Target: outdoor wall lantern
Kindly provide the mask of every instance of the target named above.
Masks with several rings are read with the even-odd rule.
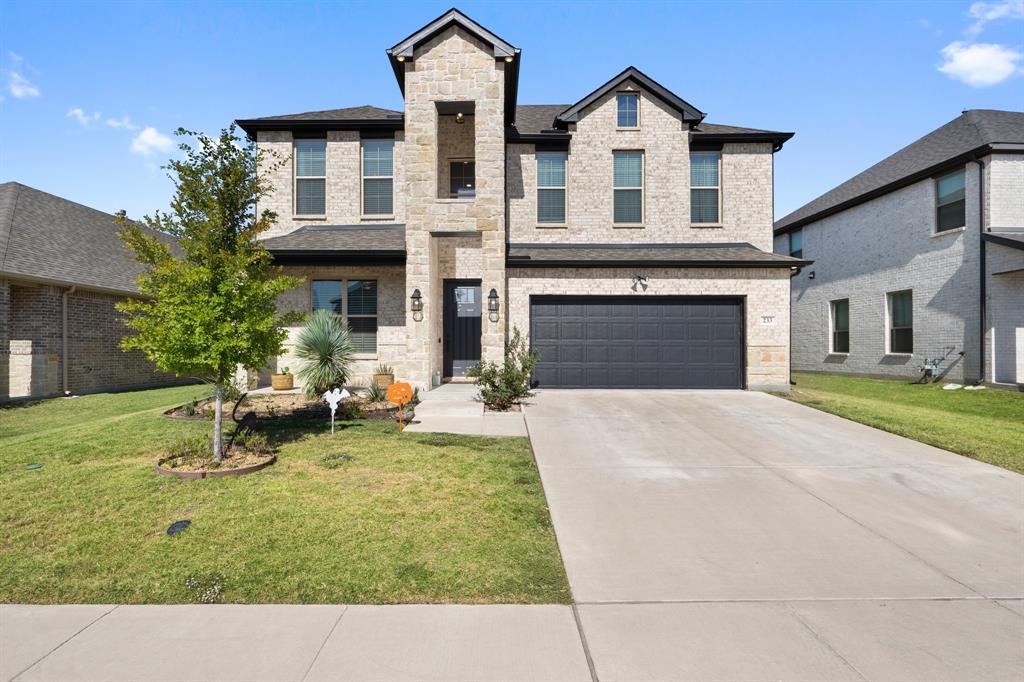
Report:
[[[498,321],[498,314],[500,306],[499,303],[499,297],[496,289],[492,288],[488,295],[488,308],[489,318],[492,321]]]
[[[410,298],[411,300],[411,304],[410,308],[413,313],[414,320],[418,321],[422,320],[422,312],[423,308],[422,295],[419,289],[415,288]]]
[[[457,112],[455,120],[457,124],[464,124],[465,122],[465,117],[463,112]]]

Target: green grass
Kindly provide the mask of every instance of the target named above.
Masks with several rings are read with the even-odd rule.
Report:
[[[1014,471],[1024,473],[1024,393],[989,388],[977,391],[942,391],[942,384],[912,384],[904,381],[884,380],[804,373],[794,373],[795,387],[785,398],[846,418]]]
[[[278,422],[267,430],[279,461],[264,471],[243,477],[191,481],[157,476],[152,467],[164,444],[186,435],[206,433],[210,423],[170,420],[161,411],[203,394],[204,388],[193,386],[55,400],[0,410],[0,602],[47,603],[181,603],[197,598],[185,584],[189,577],[220,574],[221,601],[240,603],[398,603],[407,602],[514,603],[566,603],[571,599],[530,446],[526,438],[497,439],[439,434],[397,434],[395,423],[365,420],[341,422],[334,437],[329,432],[329,420]],[[166,536],[167,525],[185,517],[194,525],[179,536]],[[25,470],[33,461],[45,465],[41,470]]]

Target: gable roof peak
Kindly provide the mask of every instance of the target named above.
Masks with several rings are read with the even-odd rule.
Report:
[[[400,60],[413,57],[414,48],[452,25],[458,26],[493,47],[495,58],[514,58],[520,51],[506,41],[473,20],[457,8],[453,7],[386,51],[390,57]]]
[[[643,89],[664,102],[682,114],[683,120],[695,126],[707,115],[650,77],[634,66],[630,65],[618,74],[558,115],[557,119],[563,123],[569,123],[577,121],[581,112],[600,98],[620,87],[627,81],[634,81]]]

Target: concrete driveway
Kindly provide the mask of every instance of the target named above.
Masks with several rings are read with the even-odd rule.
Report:
[[[1024,477],[760,393],[680,391],[543,391],[526,407],[526,418],[589,653],[598,679],[788,679],[967,680],[1024,679]]]

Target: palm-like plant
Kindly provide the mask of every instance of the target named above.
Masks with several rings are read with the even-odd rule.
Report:
[[[304,362],[303,367],[295,374],[303,384],[305,394],[309,397],[318,397],[334,387],[342,387],[349,379],[354,350],[348,323],[332,311],[320,309],[316,311],[298,335],[295,350],[295,356]]]

